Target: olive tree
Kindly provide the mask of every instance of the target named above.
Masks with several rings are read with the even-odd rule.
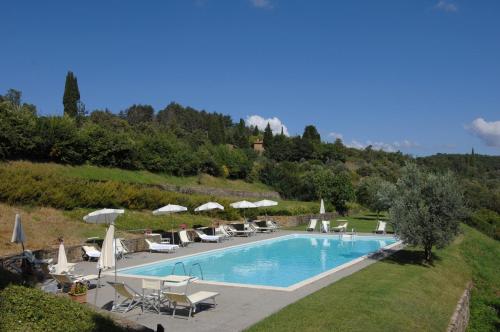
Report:
[[[406,243],[423,247],[426,261],[432,260],[432,246],[442,248],[449,244],[457,234],[459,230],[459,221],[465,214],[463,195],[456,179],[450,172],[443,174],[433,174],[422,171],[413,163],[409,163],[403,168],[401,177],[398,181],[396,187],[396,194],[390,209],[390,221],[397,235]]]

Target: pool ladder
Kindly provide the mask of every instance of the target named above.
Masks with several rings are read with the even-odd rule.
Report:
[[[189,273],[190,274],[186,273],[186,268],[184,262],[176,262],[173,267],[171,273],[173,275],[175,274],[176,268],[178,265],[182,266],[183,271],[184,275],[193,276],[192,271],[193,273],[193,268],[196,266],[198,266],[201,276],[201,279],[204,280],[204,276],[202,267],[200,263],[193,263],[190,267]]]

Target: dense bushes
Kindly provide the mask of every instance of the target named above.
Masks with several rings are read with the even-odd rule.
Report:
[[[495,239],[500,241],[500,214],[490,210],[486,209],[480,209],[471,214],[467,219],[466,223],[476,228],[482,232]]]
[[[125,331],[118,326],[109,318],[98,314],[90,309],[67,298],[58,297],[43,292],[37,289],[11,285],[0,292],[0,310],[1,314],[0,325],[0,331],[30,331],[34,332],[41,331],[82,332],[101,331],[112,332]]]

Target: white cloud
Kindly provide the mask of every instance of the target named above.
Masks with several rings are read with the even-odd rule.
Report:
[[[379,141],[380,142],[368,140],[363,143],[353,139],[350,143],[346,143],[346,146],[353,148],[359,149],[363,149],[370,145],[371,145],[373,150],[382,150],[388,152],[395,152],[402,149],[415,148],[419,148],[420,144],[406,140],[400,141],[396,141],[392,143],[388,143]]]
[[[470,125],[466,126],[466,128],[475,135],[479,137],[487,146],[494,147],[500,147],[500,121],[492,121],[490,122],[486,121],[482,118],[478,118],[473,120]]]
[[[250,0],[251,5],[256,8],[268,9],[272,9],[273,7],[273,5],[270,0]]]
[[[330,137],[334,139],[334,140],[337,139],[341,139],[341,140],[343,139],[343,135],[340,133],[335,132],[331,132],[327,135]]]
[[[266,119],[258,115],[252,115],[247,117],[245,121],[248,126],[257,126],[260,130],[264,130],[269,122],[273,134],[280,134],[283,127],[283,131],[284,135],[289,136],[288,130],[287,128],[282,122],[279,118],[275,117]]]
[[[458,10],[458,6],[452,2],[448,0],[439,0],[435,6],[434,7],[435,9],[447,12],[457,12]]]

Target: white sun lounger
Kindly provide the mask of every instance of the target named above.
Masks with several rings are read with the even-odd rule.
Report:
[[[94,247],[92,246],[82,246],[82,251],[83,249],[84,253],[83,257],[90,261],[90,260],[99,258],[101,254],[101,252]]]
[[[217,235],[208,235],[199,230],[195,230],[195,231],[202,242],[220,242],[221,238],[221,236]]]
[[[247,236],[247,237],[255,233],[255,232],[256,231],[247,229],[243,230],[239,230],[234,227],[235,226],[228,224],[230,225],[226,225],[231,231],[236,236]]]
[[[194,242],[190,240],[188,234],[186,230],[181,230],[179,233],[180,245],[183,246],[183,247],[189,245],[187,244]]]
[[[328,233],[330,230],[330,221],[324,220],[323,219],[321,226],[321,232],[326,233]]]
[[[168,244],[164,244],[153,242],[147,239],[145,239],[145,240],[148,245],[150,253],[151,252],[176,252],[174,251],[180,247],[178,245]]]
[[[166,297],[173,306],[172,316],[175,317],[175,314],[177,306],[181,306],[189,308],[189,313],[188,317],[192,317],[192,313],[196,312],[196,305],[202,303],[206,302],[208,300],[212,300],[214,307],[216,304],[215,297],[220,294],[216,292],[200,291],[189,295],[178,293],[166,292],[164,293]]]
[[[306,231],[315,231],[317,223],[317,219],[311,219],[307,228],[306,227]]]
[[[123,240],[118,238],[116,239],[115,240],[116,250],[116,254],[117,258],[125,258],[125,255],[129,253],[129,251],[122,241]]]
[[[62,291],[67,290],[76,282],[89,283],[90,281],[98,279],[97,275],[75,276],[74,276],[67,274],[60,274],[50,273],[51,277],[60,285]]]
[[[375,233],[380,234],[385,234],[386,232],[386,224],[388,223],[379,220],[376,228]]]
[[[332,227],[331,229],[332,231],[341,232],[345,232],[347,229],[348,222],[343,222],[343,223],[335,227]]]

